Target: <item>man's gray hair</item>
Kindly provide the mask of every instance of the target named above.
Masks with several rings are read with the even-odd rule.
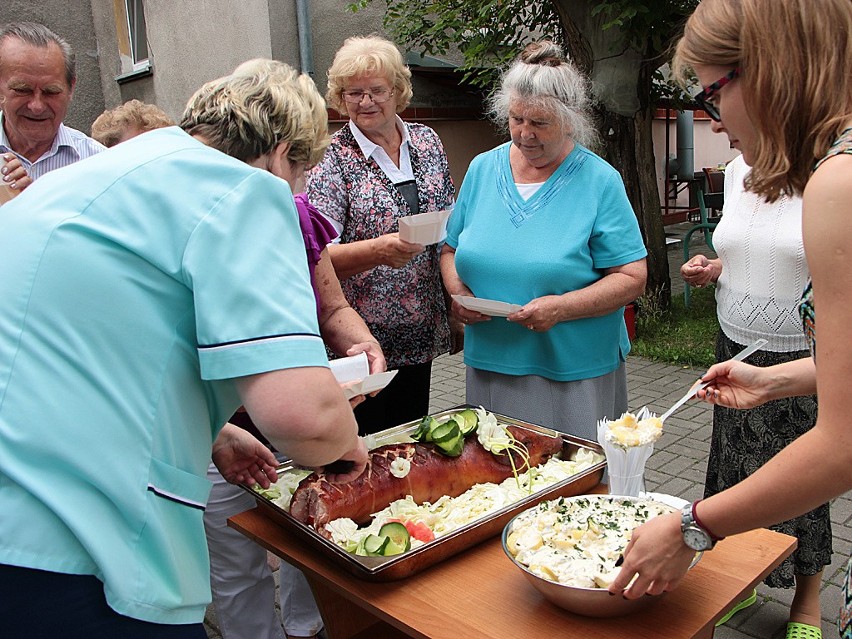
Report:
[[[13,22],[0,26],[0,45],[6,39],[12,37],[17,38],[35,47],[46,48],[53,44],[59,47],[64,59],[66,80],[70,88],[76,79],[75,56],[71,47],[66,41],[47,27],[39,23],[31,22]]]

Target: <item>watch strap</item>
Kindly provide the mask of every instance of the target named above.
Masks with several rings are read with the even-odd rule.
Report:
[[[691,512],[692,518],[696,525],[698,526],[708,534],[714,543],[722,540],[725,537],[720,537],[714,534],[699,518],[697,514],[696,507],[698,503],[703,500],[697,500],[691,504]]]

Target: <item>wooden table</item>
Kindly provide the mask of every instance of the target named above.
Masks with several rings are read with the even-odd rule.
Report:
[[[505,556],[498,536],[405,580],[377,583],[361,580],[338,567],[256,508],[231,518],[229,524],[280,557],[304,571],[316,597],[330,639],[409,637],[422,638],[544,638],[552,636],[584,638],[664,638],[713,637],[714,624],[733,604],[741,600],[797,546],[795,538],[764,529],[733,536],[722,541],[692,569],[679,587],[642,611],[622,617],[603,619],[579,616],[553,606],[539,594]]]

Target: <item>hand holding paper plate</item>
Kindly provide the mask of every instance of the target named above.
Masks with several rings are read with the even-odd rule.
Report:
[[[404,217],[399,219],[399,236],[403,241],[424,245],[435,244],[444,240],[446,236],[446,226],[451,210],[441,210]]]
[[[331,370],[340,385],[352,382],[343,390],[347,399],[360,395],[365,395],[382,389],[387,386],[396,374],[396,370],[373,374],[369,374],[369,363],[365,352],[354,356],[331,360],[330,365]]]
[[[508,303],[500,301],[469,296],[457,295],[452,295],[452,299],[466,309],[487,315],[497,317],[505,317],[521,309],[522,305]]]

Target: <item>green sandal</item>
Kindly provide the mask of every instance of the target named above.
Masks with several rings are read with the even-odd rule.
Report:
[[[796,622],[790,622],[787,624],[786,639],[822,639],[821,629],[812,625]]]
[[[756,589],[754,589],[750,596],[738,603],[715,624],[716,627],[723,625],[728,621],[738,612],[752,605],[756,602],[757,596]],[[810,639],[809,635],[802,635],[800,639]],[[788,635],[787,639],[791,639]],[[793,639],[797,639],[794,635]],[[789,631],[789,625],[788,627],[788,633]]]

